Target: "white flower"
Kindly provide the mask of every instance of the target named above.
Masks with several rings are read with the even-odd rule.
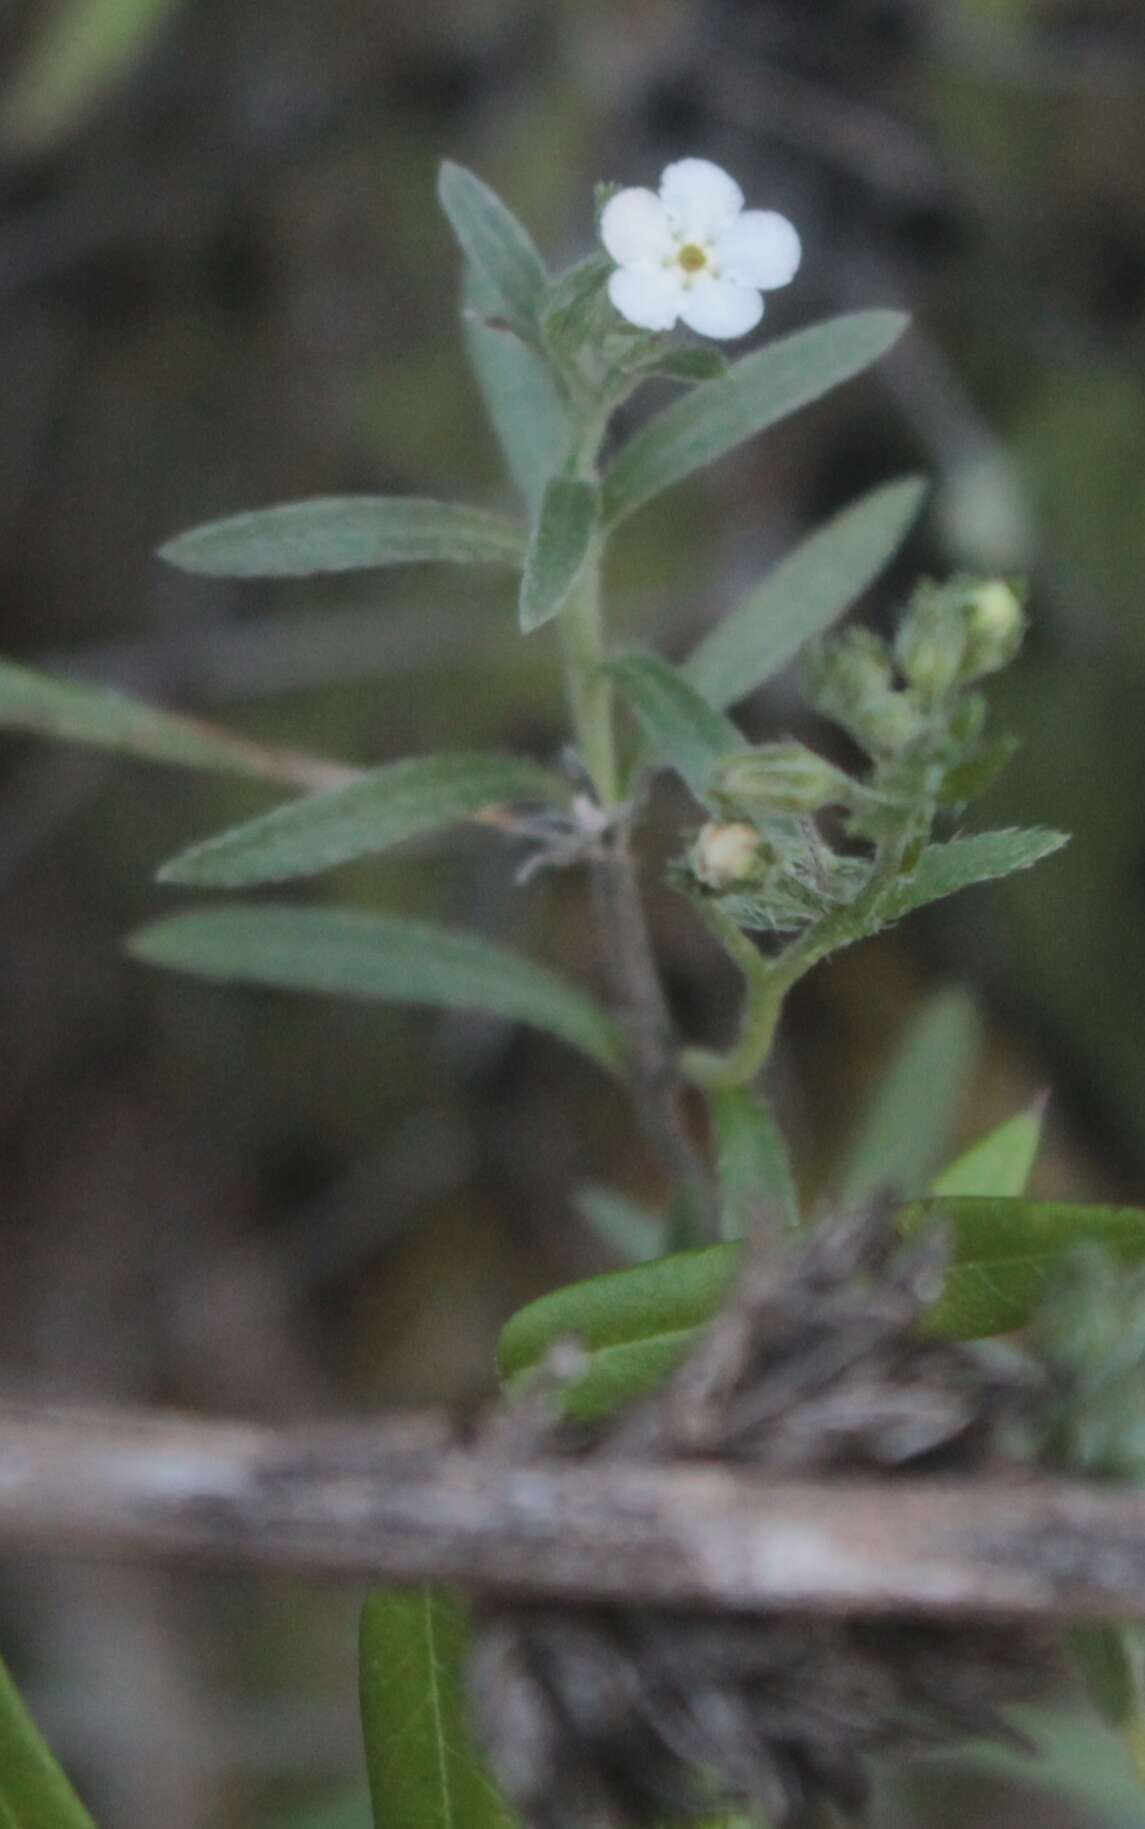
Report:
[[[722,340],[742,336],[759,324],[764,308],[761,292],[789,284],[801,260],[801,240],[792,224],[775,211],[745,210],[742,190],[726,172],[707,160],[692,158],[673,163],[664,171],[658,195],[645,188],[623,189],[605,205],[599,230],[607,252],[617,264],[607,287],[613,304],[626,320],[648,331],[669,331],[679,320],[699,334]]]

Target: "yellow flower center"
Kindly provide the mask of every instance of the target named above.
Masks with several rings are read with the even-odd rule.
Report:
[[[703,270],[708,265],[708,256],[705,250],[696,244],[687,244],[680,248],[677,257],[678,264],[686,273],[693,274]]]

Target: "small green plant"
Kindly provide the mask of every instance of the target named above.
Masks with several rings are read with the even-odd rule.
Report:
[[[664,1210],[649,1214],[606,1187],[576,1190],[582,1212],[629,1267],[552,1294],[517,1314],[503,1335],[500,1367],[510,1393],[532,1377],[554,1341],[576,1334],[584,1367],[564,1395],[569,1412],[589,1423],[660,1383],[722,1305],[750,1230],[767,1221],[793,1233],[806,1226],[780,1131],[758,1085],[788,993],[816,964],[941,897],[1031,866],[1064,844],[1053,830],[964,832],[963,810],[993,782],[1011,747],[988,733],[983,682],[1017,655],[1027,619],[1019,591],[1005,579],[920,584],[890,638],[833,626],[895,554],[921,507],[924,486],[912,477],[877,487],[814,533],[680,662],[614,645],[604,585],[611,537],[642,506],[881,359],[906,329],[891,310],[843,316],[763,345],[733,363],[677,329],[724,341],[755,328],[766,291],[793,279],[801,256],[795,229],[772,212],[748,210],[734,181],[704,160],[683,160],[666,171],[660,191],[602,190],[597,201],[602,250],[555,276],[503,202],[470,172],[446,165],[439,195],[464,257],[462,334],[520,506],[517,514],[420,499],[337,497],[240,514],[175,538],[162,556],[187,571],[229,578],[286,578],[415,563],[495,567],[515,596],[523,639],[559,642],[572,731],[565,761],[472,753],[416,757],[365,770],[274,749],[108,692],[0,667],[0,722],[183,765],[260,776],[302,791],[273,811],[194,845],[163,867],[162,881],[195,890],[261,890],[469,821],[528,846],[521,891],[540,867],[584,868],[595,879],[608,1003],[537,961],[434,922],[289,902],[217,903],[157,920],[129,942],[137,960],[218,980],[494,1013],[550,1032],[629,1088],[634,1114],[665,1169]],[[1034,1316],[1053,1264],[1081,1238],[1132,1264],[1145,1259],[1145,1215],[1134,1210],[1048,1205],[1024,1197],[1040,1115],[1017,1114],[941,1170],[950,1109],[974,1036],[965,999],[942,997],[921,1013],[838,1179],[845,1203],[892,1186],[904,1200],[895,1222],[905,1239],[942,1218],[952,1262],[924,1330],[949,1342],[1011,1331]],[[363,1713],[378,1829],[505,1823],[508,1811],[467,1745],[458,1688],[465,1622],[448,1596],[376,1594],[362,1619]],[[642,817],[657,776],[673,771],[695,804],[669,879],[743,976],[740,1028],[723,1051],[686,1045],[673,1034],[649,941],[637,863]],[[847,735],[856,764],[847,769],[794,739],[752,745],[728,713],[803,651],[808,704]],[[651,380],[680,391],[613,448],[616,414]],[[708,1147],[698,1147],[679,1110],[682,1098],[704,1109]],[[78,1822],[74,1806],[43,1804],[37,1823]],[[1083,1438],[1065,1411],[1057,1443]],[[0,1770],[0,1815],[11,1780]]]

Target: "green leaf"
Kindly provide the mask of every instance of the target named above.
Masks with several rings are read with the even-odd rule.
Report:
[[[7,1670],[0,1659],[0,1824],[3,1829],[95,1829],[91,1818],[75,1794],[23,1704]]]
[[[144,55],[168,18],[186,0],[70,0],[69,4],[30,14],[28,28],[33,35],[26,53],[6,79],[0,142],[8,154],[44,156],[77,130],[92,109],[128,74],[133,63]]]
[[[588,1224],[602,1241],[622,1258],[634,1263],[650,1261],[661,1255],[665,1236],[665,1222],[626,1195],[604,1186],[590,1184],[579,1189],[575,1197],[575,1204]]]
[[[539,965],[472,935],[423,922],[345,910],[254,904],[178,915],[150,924],[131,938],[128,951],[144,962],[221,981],[480,1012],[528,1024],[553,1033],[609,1070],[620,1070],[624,1052],[616,1023],[585,993]]]
[[[1020,1732],[1034,1743],[1037,1756],[990,1741],[963,1742],[958,1748],[957,1765],[1004,1779],[1008,1785],[1058,1800],[1067,1799],[1085,1812],[1082,1822],[1107,1825],[1107,1829],[1142,1829],[1141,1778],[1123,1743],[1089,1712],[1076,1706],[1008,1708],[1007,1715]],[[1013,1821],[1014,1792],[1007,1790],[1006,1803]]]
[[[492,190],[466,168],[445,161],[439,173],[438,196],[459,243],[469,262],[482,276],[496,300],[498,311],[518,334],[533,339],[549,284],[545,266],[527,231]]]
[[[514,482],[534,516],[547,483],[564,465],[571,446],[568,419],[546,365],[514,335],[485,321],[497,312],[496,294],[480,274],[467,267],[464,285],[464,336],[468,355],[492,426]]]
[[[1090,1700],[1102,1719],[1117,1732],[1141,1721],[1142,1701],[1142,1642],[1140,1625],[1129,1626],[1101,1625],[1075,1626],[1067,1632],[1066,1640],[1071,1656],[1081,1671]]]
[[[368,1791],[354,1787],[353,1791],[340,1788],[331,1801],[299,1811],[291,1810],[285,1815],[275,1814],[261,1829],[374,1829],[374,1819]]]
[[[583,571],[596,537],[599,523],[599,490],[590,481],[560,477],[552,479],[545,488],[525,563],[519,605],[521,630],[527,634],[560,614]]]
[[[907,319],[897,312],[873,311],[835,319],[775,342],[733,364],[726,376],[701,385],[669,406],[624,447],[604,480],[604,514],[607,525],[616,525],[649,500],[869,366],[891,347],[906,327]]]
[[[1013,1198],[941,1198],[918,1201],[904,1216],[904,1230],[909,1234],[936,1217],[951,1225],[954,1261],[943,1294],[929,1316],[928,1327],[943,1336],[972,1338],[1007,1332],[1026,1325],[1041,1300],[1053,1264],[1073,1245],[1089,1241],[1105,1244],[1119,1261],[1129,1266],[1145,1261],[1145,1212],[1131,1208],[1034,1202]]]
[[[722,352],[709,347],[695,346],[672,349],[657,354],[640,366],[640,372],[649,377],[660,377],[694,384],[720,378],[728,373],[730,365],[727,358]]]
[[[1068,842],[1068,834],[1035,828],[1024,830],[1005,830],[974,835],[927,847],[913,875],[896,887],[880,910],[881,923],[894,920],[929,903],[979,883],[998,879],[1027,868],[1053,854]]]
[[[510,522],[479,508],[418,498],[356,496],[313,499],[240,514],[202,526],[175,538],[160,549],[160,557],[185,571],[212,576],[240,578],[282,578],[336,573],[428,561],[520,567],[525,547],[521,534]]]
[[[726,1240],[745,1238],[762,1226],[772,1229],[793,1228],[799,1224],[798,1198],[784,1139],[772,1111],[751,1087],[735,1087],[713,1092],[710,1096],[721,1196],[721,1232]]]
[[[456,823],[500,801],[566,801],[569,787],[561,778],[526,760],[474,753],[407,759],[373,770],[346,786],[297,799],[182,852],[159,870],[160,881],[196,886],[243,887],[303,877],[361,856],[379,853],[404,840]]]
[[[268,752],[258,744],[200,723],[195,719],[152,707],[116,690],[104,686],[61,679],[0,660],[0,727],[87,745],[148,760],[262,779],[274,773],[268,765]]]
[[[615,681],[635,711],[657,758],[674,767],[701,802],[706,798],[716,768],[738,749],[747,748],[746,740],[730,720],[709,705],[674,666],[654,655],[630,655],[608,663],[604,669]]]
[[[932,1180],[929,1191],[935,1196],[1019,1196],[1025,1192],[1041,1138],[1045,1107],[1045,1098],[1039,1098],[1027,1109],[1006,1120],[970,1146]]]
[[[698,1328],[712,1317],[725,1297],[739,1260],[741,1245],[727,1244],[682,1252],[566,1286],[522,1308],[509,1320],[498,1342],[498,1361],[502,1377],[512,1386],[535,1371],[554,1342],[573,1334],[589,1353],[589,1368],[568,1393],[569,1413],[585,1420],[605,1413],[621,1402],[655,1388],[696,1341]]]
[[[471,1743],[467,1725],[463,1676],[468,1637],[467,1619],[457,1598],[439,1588],[424,1588],[407,1592],[376,1590],[365,1600],[360,1627],[360,1702],[368,1774],[376,1829],[510,1829],[513,1820]]]
[[[957,1120],[959,1105],[979,1050],[982,1029],[973,1000],[962,991],[946,991],[930,997],[912,1021],[873,1095],[871,1104],[834,1180],[838,1206],[856,1206],[881,1189],[891,1188],[906,1196],[921,1192],[947,1146]]]
[[[686,678],[710,703],[724,709],[750,694],[781,670],[807,641],[824,632],[869,586],[895,554],[919,512],[926,490],[924,482],[908,479],[874,489],[804,541],[706,637],[682,668]]]
[[[589,1419],[655,1387],[697,1342],[698,1329],[712,1318],[726,1296],[741,1259],[743,1245],[731,1243],[685,1252],[568,1286],[530,1304],[514,1315],[502,1333],[497,1356],[503,1377],[513,1387],[528,1377],[556,1340],[573,1334],[588,1349],[589,1368],[569,1393],[568,1406],[572,1415]],[[1061,1254],[1082,1238],[1103,1241],[1126,1265],[1145,1261],[1145,1212],[1134,1209],[1035,1203],[1013,1198],[924,1199],[902,1210],[900,1225],[906,1237],[937,1220],[949,1226],[953,1260],[941,1296],[927,1318],[927,1331],[946,1338],[977,1338],[1025,1326],[1040,1301],[1050,1271]]]

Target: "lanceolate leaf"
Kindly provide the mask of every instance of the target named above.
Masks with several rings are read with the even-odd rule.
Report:
[[[706,637],[683,668],[687,680],[713,704],[724,709],[750,694],[781,670],[807,641],[824,632],[867,588],[894,555],[919,512],[926,485],[911,478],[873,490],[804,541]]]
[[[622,1193],[602,1185],[588,1184],[577,1191],[575,1203],[585,1220],[601,1240],[623,1259],[633,1263],[649,1261],[662,1254],[666,1232],[665,1221]]]
[[[946,991],[929,998],[912,1022],[875,1090],[867,1114],[837,1176],[836,1197],[841,1208],[855,1205],[879,1190],[889,1188],[906,1197],[921,1193],[951,1138],[959,1113],[959,1105],[979,1048],[980,1024],[973,1000],[962,991]]]
[[[404,760],[373,770],[347,786],[295,800],[183,852],[160,869],[160,880],[196,886],[243,887],[303,877],[363,855],[379,853],[406,839],[456,823],[499,801],[565,801],[569,790],[561,778],[528,761],[496,756],[457,754]]]
[[[746,740],[730,720],[710,706],[673,666],[655,655],[631,655],[609,663],[606,668],[636,712],[657,758],[674,767],[701,801],[708,792],[715,768],[737,750],[746,747]]]
[[[722,352],[707,346],[696,345],[674,349],[656,355],[647,362],[640,365],[640,372],[651,377],[655,376],[694,384],[722,377],[729,371],[729,361]]]
[[[926,848],[913,876],[904,880],[881,910],[882,921],[896,919],[920,907],[978,883],[997,879],[1030,867],[1054,853],[1068,842],[1067,834],[1037,828],[1025,830],[1003,830],[960,838]]]
[[[599,520],[599,493],[596,485],[588,481],[561,477],[552,479],[545,488],[525,563],[520,596],[520,627],[527,634],[561,613],[583,570],[597,535]]]
[[[444,1589],[424,1588],[407,1592],[375,1590],[364,1603],[360,1631],[360,1697],[366,1760],[376,1829],[511,1829],[512,1819],[470,1740],[466,1718],[463,1671],[469,1631],[461,1604]]]
[[[479,1011],[550,1031],[606,1068],[619,1070],[624,1053],[616,1024],[587,994],[539,965],[475,936],[427,923],[354,911],[256,904],[177,915],[154,923],[133,936],[128,949],[144,962],[218,980],[392,1002]]]
[[[56,678],[7,662],[0,662],[0,727],[48,736],[154,761],[262,779],[280,777],[275,753],[238,735],[203,725],[193,718],[152,707],[112,688]]]
[[[531,512],[535,514],[547,482],[560,470],[568,454],[570,440],[567,417],[544,362],[512,334],[485,321],[497,314],[497,295],[479,273],[468,266],[464,286],[464,331],[467,350],[491,423],[514,482]]]
[[[1019,1196],[1025,1192],[1040,1142],[1045,1109],[1045,1097],[1040,1097],[1026,1110],[1005,1121],[970,1146],[930,1182],[930,1193],[943,1196]]]
[[[695,1340],[697,1329],[713,1316],[727,1293],[741,1254],[741,1245],[727,1244],[683,1252],[567,1286],[524,1307],[511,1318],[501,1335],[497,1354],[502,1377],[511,1383],[536,1368],[554,1342],[569,1335],[577,1338],[590,1355],[590,1368],[583,1382],[578,1382],[572,1404],[577,1414],[596,1414],[625,1398],[653,1387]]]
[[[749,1087],[733,1087],[711,1094],[711,1109],[716,1145],[721,1201],[721,1229],[723,1238],[733,1240],[749,1236],[754,1232],[795,1227],[799,1222],[798,1199],[784,1139],[773,1114],[757,1092]]]
[[[604,513],[607,524],[617,524],[649,500],[869,366],[891,347],[905,329],[907,319],[897,312],[872,311],[839,318],[771,344],[733,364],[725,376],[700,385],[668,407],[624,447],[604,482]]]
[[[447,161],[441,167],[438,189],[440,201],[464,253],[495,296],[498,311],[518,333],[528,338],[536,336],[538,316],[547,290],[547,275],[543,262],[523,225],[515,218],[495,192],[465,168]]]
[[[655,1385],[695,1344],[699,1327],[712,1317],[725,1298],[740,1261],[742,1245],[726,1244],[683,1253],[565,1287],[517,1312],[502,1333],[498,1351],[501,1372],[510,1385],[528,1375],[556,1339],[575,1335],[589,1350],[589,1369],[570,1395],[570,1409],[577,1415],[594,1416]],[[1052,1266],[1062,1252],[1083,1238],[1104,1241],[1124,1263],[1145,1262],[1145,1210],[1038,1203],[1019,1199],[945,1198],[923,1200],[903,1209],[900,1223],[906,1236],[937,1220],[950,1227],[953,1259],[942,1294],[928,1318],[927,1329],[942,1337],[971,1338],[1011,1331],[1028,1323]]]
[[[929,1321],[935,1332],[951,1337],[971,1338],[1005,1332],[1026,1325],[1041,1296],[1051,1268],[1062,1252],[1086,1240],[1104,1244],[1125,1264],[1145,1262],[1145,1210],[1104,1206],[1048,1203],[1003,1198],[940,1198],[918,1202],[904,1214],[904,1230],[910,1233],[937,1218],[950,1226],[953,1240],[953,1268]]]
[[[7,1671],[0,1660],[0,1829],[94,1829],[91,1817],[80,1802],[23,1705]]]
[[[520,567],[524,554],[523,535],[508,521],[478,508],[418,498],[354,496],[313,499],[240,514],[185,532],[160,549],[160,557],[181,569],[212,576],[243,578],[297,577],[369,569],[425,561]]]

